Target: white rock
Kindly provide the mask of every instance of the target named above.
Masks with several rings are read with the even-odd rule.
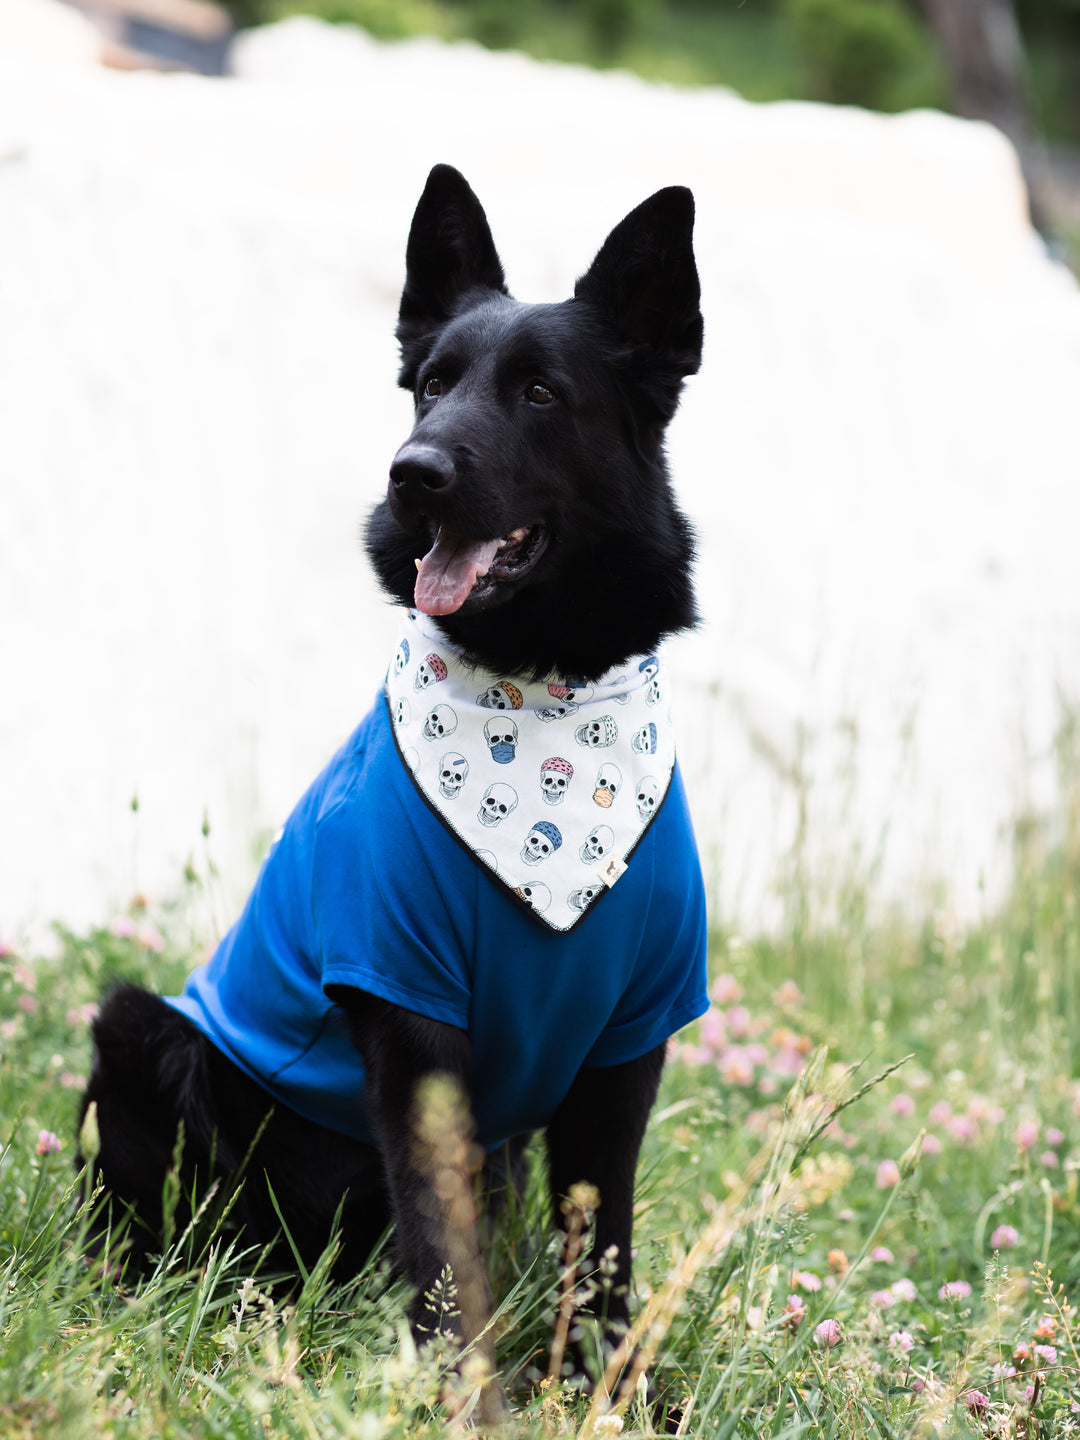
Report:
[[[410,421],[392,338],[409,219],[431,162],[457,163],[486,204],[514,292],[528,299],[561,299],[616,219],[657,187],[681,181],[695,188],[707,334],[707,363],[689,387],[669,446],[680,489],[701,530],[704,629],[672,647],[681,693],[682,753],[720,914],[749,924],[772,919],[795,824],[798,756],[809,770],[810,865],[820,877],[888,832],[875,894],[921,904],[920,883],[942,875],[962,916],[1007,875],[1006,827],[1021,801],[1050,807],[1057,686],[1080,693],[1076,397],[1080,392],[1080,294],[1029,231],[1014,154],[994,130],[928,113],[891,117],[799,104],[753,106],[724,91],[688,92],[431,41],[391,45],[297,19],[241,39],[233,81],[108,72],[41,61],[0,46],[0,917],[0,933],[48,920],[97,920],[135,889],[172,892],[208,807],[229,920],[253,873],[253,853],[372,700],[390,654],[395,620],[366,573],[357,535]],[[846,761],[852,725],[857,784]]]

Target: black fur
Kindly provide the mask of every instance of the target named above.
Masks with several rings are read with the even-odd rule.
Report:
[[[490,671],[533,678],[556,672],[590,680],[694,622],[691,531],[673,499],[663,453],[663,431],[675,410],[683,378],[698,369],[703,334],[692,245],[693,201],[684,188],[661,190],[620,222],[567,302],[531,306],[511,300],[483,210],[461,175],[447,166],[434,168],[413,219],[398,329],[402,352],[401,383],[416,394],[416,425],[392,465],[388,495],[370,518],[367,553],[388,595],[411,605],[418,557],[430,550],[440,527],[471,540],[489,541],[531,526],[517,561],[440,622],[450,638]],[[300,1118],[245,1076],[184,1017],[144,991],[125,985],[108,996],[94,1027],[96,1061],[83,1106],[96,1101],[102,1146],[95,1163],[118,1208],[133,1210],[132,1249],[138,1259],[160,1246],[162,1185],[182,1122],[184,1193],[215,1175],[246,1178],[232,1215],[279,1268],[294,1265],[269,1194],[271,1188],[305,1267],[315,1263],[343,1198],[342,1245],[335,1274],[353,1275],[392,1216],[398,1260],[417,1290],[411,1318],[422,1333],[423,1299],[447,1261],[440,1198],[415,1166],[410,1117],[416,1083],[431,1072],[454,1074],[468,1092],[472,1054],[468,1035],[356,990],[338,986],[329,996],[345,1009],[365,1067],[377,1150]],[[614,1283],[604,1302],[612,1338],[627,1324],[634,1171],[664,1061],[662,1045],[636,1061],[608,1068],[581,1070],[547,1129],[554,1220],[572,1184],[589,1180],[601,1193],[593,1251],[581,1258],[584,1270],[614,1246]],[[501,1161],[500,1184],[519,1165],[523,1139]]]

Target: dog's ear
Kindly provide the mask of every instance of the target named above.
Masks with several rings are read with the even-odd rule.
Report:
[[[694,202],[690,190],[678,186],[662,189],[632,211],[608,236],[589,270],[575,285],[575,297],[599,309],[627,344],[648,347],[654,362],[676,382],[698,370],[702,353],[703,323],[700,311],[700,288],[692,245]]]
[[[470,291],[486,289],[507,295],[504,274],[483,208],[462,174],[452,167],[441,163],[432,169],[413,217],[406,253],[406,279],[400,305],[396,334],[402,349],[402,367],[398,382],[410,390],[415,383],[416,369],[423,352],[423,341],[454,314],[462,297]]]

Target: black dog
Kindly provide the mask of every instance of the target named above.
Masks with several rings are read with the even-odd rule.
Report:
[[[694,623],[690,531],[671,494],[662,443],[685,377],[699,368],[702,333],[689,191],[667,188],[636,208],[611,234],[568,302],[528,306],[510,299],[482,206],[455,169],[435,167],[412,222],[398,328],[403,358],[400,383],[415,394],[416,425],[391,466],[388,493],[370,521],[366,548],[385,591],[410,609],[384,696],[301,801],[267,860],[241,919],[179,998],[166,1001],[128,985],[110,994],[95,1025],[96,1061],[83,1106],[96,1101],[100,1144],[95,1163],[112,1198],[134,1212],[131,1245],[137,1257],[161,1245],[163,1181],[183,1122],[183,1180],[234,1174],[251,1151],[234,1216],[283,1269],[315,1262],[340,1211],[339,1277],[354,1274],[391,1218],[399,1262],[417,1291],[411,1314],[418,1337],[432,1329],[431,1297],[448,1267],[461,1269],[445,1177],[416,1162],[417,1086],[439,1072],[461,1080],[491,1172],[513,1168],[530,1131],[545,1130],[556,1223],[572,1185],[587,1180],[600,1194],[589,1270],[607,1253],[612,1282],[604,1302],[611,1339],[626,1327],[635,1164],[671,1033],[705,1009],[702,881],[670,739],[659,641]]]

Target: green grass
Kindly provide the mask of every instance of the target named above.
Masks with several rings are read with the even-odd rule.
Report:
[[[1080,795],[1066,783],[1061,822],[1050,838],[1034,823],[1017,827],[1016,882],[1007,903],[978,926],[960,929],[944,907],[921,921],[869,921],[856,886],[839,908],[802,877],[785,931],[769,938],[716,933],[712,947],[714,1009],[676,1042],[642,1157],[636,1232],[636,1311],[651,1322],[645,1345],[655,1387],[673,1404],[689,1404],[683,1434],[723,1437],[1055,1436],[1075,1434],[1080,1417],[1080,1340],[1071,1307],[1080,1291],[1080,1095],[1077,1012],[1080,977]],[[322,1264],[289,1299],[252,1275],[256,1259],[227,1225],[175,1237],[152,1277],[132,1287],[117,1276],[114,1253],[90,1268],[79,1257],[91,1207],[71,1169],[79,1088],[89,1063],[89,1014],[101,987],[122,976],[172,991],[197,956],[188,902],[167,911],[144,908],[86,936],[63,935],[59,959],[4,954],[0,971],[0,1437],[98,1437],[389,1437],[460,1432],[470,1395],[447,1355],[416,1355],[404,1324],[405,1294],[379,1257],[350,1287],[331,1287]],[[562,1277],[545,1225],[541,1167],[537,1162],[528,1194],[490,1248],[500,1361],[515,1407],[514,1435],[610,1435],[617,1431],[585,1398],[544,1379]],[[622,1434],[650,1434],[651,1414],[632,1397]],[[1076,773],[1066,727],[1063,774]],[[50,1153],[41,1132],[54,1132],[63,1148]]]

